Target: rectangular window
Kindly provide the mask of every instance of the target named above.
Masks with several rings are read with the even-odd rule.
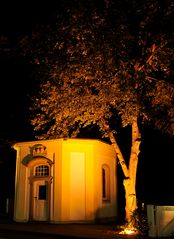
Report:
[[[46,200],[47,192],[47,185],[39,185],[39,191],[38,200]]]
[[[50,176],[49,175],[49,166],[45,165],[40,165],[36,167],[35,170],[35,176],[42,177]]]

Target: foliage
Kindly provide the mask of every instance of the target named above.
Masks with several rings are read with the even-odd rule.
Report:
[[[25,49],[25,53],[30,57],[40,75],[41,81],[39,94],[33,100],[33,105],[31,109],[34,114],[31,122],[42,138],[48,137],[72,136],[77,134],[80,128],[85,127],[91,124],[97,124],[106,137],[105,123],[109,124],[111,118],[116,122],[121,116],[122,126],[124,127],[132,123],[132,119],[136,116],[141,122],[150,121],[159,128],[173,134],[174,129],[173,118],[173,101],[174,97],[173,76],[173,62],[174,58],[173,49],[173,33],[167,25],[173,21],[172,14],[172,6],[173,2],[168,1],[164,4],[157,1],[142,1],[138,2],[126,1],[104,1],[100,8],[97,8],[97,2],[88,1],[84,4],[76,2],[76,9],[70,4],[63,12],[64,15],[59,14],[55,23],[41,29],[36,29],[31,38],[22,39],[20,43]],[[28,42],[31,48],[25,48]]]
[[[147,235],[149,228],[147,218],[146,211],[142,209],[137,209],[135,210],[134,210],[131,216],[131,220],[130,221],[128,226],[127,224],[128,229],[130,227],[136,229],[139,233],[143,235]]]

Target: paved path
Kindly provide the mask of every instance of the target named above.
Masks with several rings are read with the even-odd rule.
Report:
[[[0,220],[0,232],[19,233],[36,234],[48,235],[52,236],[56,235],[59,239],[62,235],[62,238],[74,238],[95,239],[128,239],[126,238],[135,239],[145,239],[149,238],[149,237],[134,235],[135,236],[126,235],[122,235],[118,234],[117,230],[115,225],[107,224],[108,225],[102,224],[61,224],[39,223],[33,223],[35,222],[27,223],[18,223],[11,221],[13,222],[1,222]],[[7,238],[9,237],[4,237]]]

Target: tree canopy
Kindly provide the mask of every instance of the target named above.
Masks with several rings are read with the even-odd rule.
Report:
[[[173,32],[172,28],[173,18],[173,1],[137,1],[124,1],[105,1],[99,6],[97,1],[76,2],[75,8],[73,4],[63,5],[63,14],[59,13],[53,23],[33,31],[32,37],[22,38],[20,43],[24,50],[34,64],[41,80],[39,93],[33,99],[32,111],[34,115],[32,122],[41,137],[45,138],[75,135],[82,128],[92,124],[97,124],[102,132],[106,136],[106,124],[112,126],[120,117],[123,127],[131,124],[134,117],[138,117],[141,122],[150,121],[157,127],[173,135],[174,129],[173,118],[174,114],[173,105],[174,90],[173,81],[173,64],[174,60],[173,47]],[[29,48],[26,47],[29,42]]]

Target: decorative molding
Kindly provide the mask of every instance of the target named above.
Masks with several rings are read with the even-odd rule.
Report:
[[[36,144],[30,148],[31,154],[33,157],[44,156],[48,155],[47,154],[47,150],[46,146],[45,146],[41,144]]]

